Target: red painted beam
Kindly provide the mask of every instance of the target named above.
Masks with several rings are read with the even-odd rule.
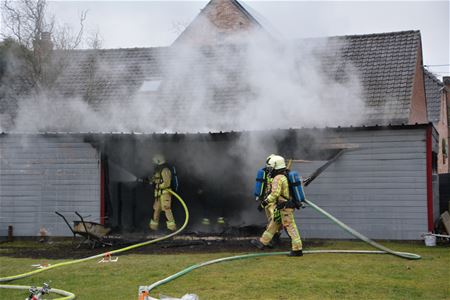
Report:
[[[432,233],[434,229],[433,212],[433,199],[432,172],[432,127],[433,126],[429,125],[426,132],[426,167],[427,189],[427,207],[428,227],[428,231]]]
[[[101,167],[100,176],[100,224],[104,225],[105,221],[105,194],[104,196],[105,188],[105,171],[104,167],[103,162],[104,161],[100,160],[100,169]]]

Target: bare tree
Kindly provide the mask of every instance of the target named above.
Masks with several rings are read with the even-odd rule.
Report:
[[[87,11],[82,12],[79,19],[80,27],[77,32],[73,32],[72,28],[66,25],[62,26],[58,26],[55,20],[55,16],[48,13],[46,0],[3,0],[1,5],[3,25],[1,35],[4,39],[11,39],[17,42],[24,50],[15,52],[16,58],[24,62],[27,67],[26,74],[20,74],[26,77],[27,85],[39,92],[43,89],[51,89],[55,81],[67,62],[65,51],[77,48],[82,42]]]

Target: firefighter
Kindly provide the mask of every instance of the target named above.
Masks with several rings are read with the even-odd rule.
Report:
[[[154,185],[154,192],[153,217],[150,221],[149,226],[151,230],[158,230],[159,222],[160,215],[162,211],[165,213],[166,219],[166,223],[167,229],[171,231],[175,231],[177,227],[175,222],[171,208],[171,195],[168,190],[171,188],[172,172],[163,155],[158,154],[153,157],[153,161],[155,165],[154,173],[150,183]]]
[[[283,227],[285,228],[291,239],[292,249],[289,256],[303,256],[301,238],[295,222],[293,213],[295,206],[290,194],[289,187],[289,183],[287,175],[288,171],[283,157],[279,156],[272,156],[268,162],[270,175],[273,179],[270,194],[261,202],[273,205],[275,206],[273,217],[266,229],[260,238],[250,241],[253,245],[260,249],[264,249],[270,242],[276,233]]]
[[[261,196],[257,196],[255,201],[260,201],[258,206],[258,210],[260,211],[264,210],[269,225],[273,218],[273,214],[276,207],[276,203],[269,203],[262,201],[270,194],[271,186],[273,179],[270,175],[269,171],[270,167],[268,163],[272,157],[277,156],[274,154],[270,154],[266,159],[266,164],[264,169],[265,175],[265,180]],[[277,245],[280,241],[281,232],[279,231],[274,234],[272,241],[267,245],[272,248],[272,242]]]

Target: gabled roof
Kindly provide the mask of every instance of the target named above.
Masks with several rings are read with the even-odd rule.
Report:
[[[434,123],[440,121],[441,111],[440,112],[441,106],[441,102],[442,90],[444,86],[442,82],[426,69],[424,69],[424,76],[425,86],[427,105],[427,109],[428,117],[429,121]]]
[[[136,91],[142,85],[143,81],[149,78],[159,78],[162,76],[160,62],[164,60],[164,55],[166,55],[167,48],[156,48],[138,48],[86,50],[73,50],[68,53],[59,53],[67,56],[67,66],[64,71],[58,79],[56,86],[57,93],[65,97],[76,96],[81,96],[86,100],[94,107],[100,107],[107,102],[110,104],[113,102],[125,102],[136,93]]]
[[[242,34],[243,32],[258,29],[262,29],[261,25],[253,15],[247,11],[245,7],[236,0],[211,0],[177,38],[172,45],[191,43],[197,45],[208,45],[220,43],[231,38],[236,34]]]
[[[249,12],[247,8],[238,1],[236,0],[230,0],[231,3],[236,6],[239,10],[240,11],[248,17],[253,23],[258,25],[261,26],[260,22],[256,19],[254,15]],[[220,0],[214,0],[210,2],[210,3],[214,1],[222,1]],[[224,0],[226,1],[228,0]]]
[[[340,50],[341,55],[337,59],[344,63],[352,63],[356,68],[360,78],[368,111],[367,123],[394,124],[408,123],[409,119],[412,92],[416,65],[419,60],[419,49],[421,40],[420,31],[397,32],[361,35],[340,36],[328,38],[328,59],[332,61],[337,58],[332,55]],[[336,76],[340,74],[339,69],[328,70]]]
[[[152,118],[170,115],[169,119],[162,128],[149,131],[186,131],[181,128],[195,128],[194,131],[222,131],[236,130],[233,123],[243,103],[250,103],[258,97],[247,83],[245,45],[221,45],[219,46],[188,49],[193,53],[184,53],[176,47],[88,50],[78,50],[67,53],[69,64],[57,83],[57,92],[65,97],[79,96],[85,99],[98,111],[112,105],[123,105],[124,110],[136,95],[144,98],[144,105],[157,105],[158,110],[153,111]],[[304,46],[312,43],[321,46],[314,49],[314,54],[325,77],[329,82],[344,83],[350,74],[358,77],[362,87],[361,96],[364,100],[367,108],[363,122],[367,125],[376,124],[380,125],[408,123],[416,64],[419,60],[420,34],[417,30],[399,32],[363,35],[341,36],[319,39],[308,39],[295,41],[294,48],[298,47],[300,56]],[[157,92],[144,94],[138,92],[145,80],[162,79],[161,86]],[[210,113],[200,116],[195,105],[207,106]],[[296,124],[284,124],[286,128],[299,126]],[[195,102],[198,98],[204,99],[203,103]],[[298,65],[298,70],[302,71],[302,65]],[[355,121],[354,125],[360,125]]]

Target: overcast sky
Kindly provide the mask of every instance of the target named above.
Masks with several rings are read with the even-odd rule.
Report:
[[[431,71],[440,76],[450,75],[450,26],[449,22],[450,10],[449,1],[362,1],[242,1],[252,12],[265,20],[263,24],[270,26],[284,38],[290,40],[299,38],[386,32],[408,30],[421,30],[422,38],[424,65],[447,65],[432,67]],[[79,14],[82,10],[88,10],[87,28],[89,32],[99,31],[103,41],[102,48],[111,48],[169,46],[179,34],[179,27],[192,21],[208,1],[67,1],[49,1],[51,11],[60,23],[67,23],[76,27]]]

